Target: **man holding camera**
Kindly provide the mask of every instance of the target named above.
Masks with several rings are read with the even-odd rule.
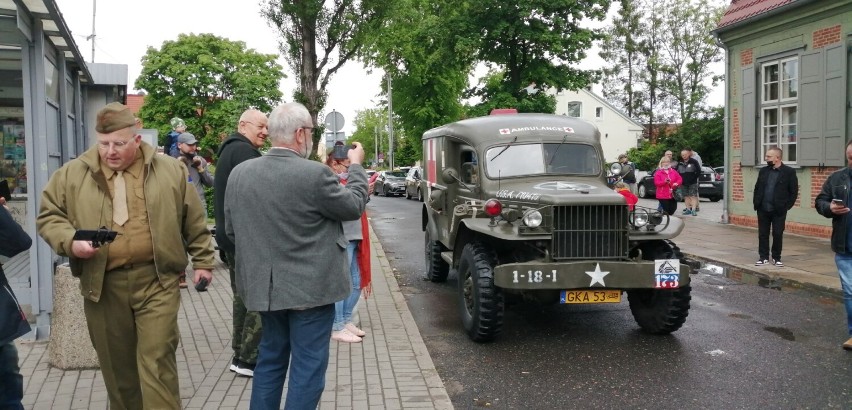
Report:
[[[178,158],[188,169],[188,182],[194,187],[205,210],[205,216],[207,215],[206,210],[206,203],[204,187],[212,187],[214,183],[214,178],[207,169],[207,164],[206,160],[197,154],[197,146],[198,142],[194,135],[185,131],[178,136],[177,145],[180,154]]]

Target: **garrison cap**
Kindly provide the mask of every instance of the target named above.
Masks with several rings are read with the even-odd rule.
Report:
[[[136,125],[136,119],[128,107],[118,102],[112,102],[100,110],[97,114],[96,131],[103,134],[107,134]]]

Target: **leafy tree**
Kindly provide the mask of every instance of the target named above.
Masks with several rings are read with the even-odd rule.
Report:
[[[344,64],[356,57],[364,42],[372,33],[380,29],[384,23],[385,10],[394,2],[386,0],[334,0],[330,1],[316,0],[290,1],[284,0],[262,0],[262,14],[272,26],[279,30],[279,47],[288,64],[299,79],[299,86],[294,95],[294,99],[304,104],[310,113],[315,124],[319,124],[316,118],[327,102],[326,89],[331,78]],[[315,128],[313,139],[316,145],[322,132],[322,128]]]
[[[389,142],[388,138],[387,121],[387,109],[373,108],[372,109],[360,110],[356,112],[356,116],[354,122],[356,129],[348,139],[349,142],[360,142],[365,150],[366,158],[375,164],[377,160],[375,157],[377,149],[376,143],[378,142],[378,151],[385,159],[384,164],[387,164],[387,158]],[[394,125],[395,131],[395,136],[398,136],[399,124],[398,122]]]
[[[720,78],[711,72],[712,63],[720,60],[722,52],[717,48],[710,32],[724,11],[719,0],[716,5],[701,0],[624,0],[619,15],[608,30],[608,36],[602,47],[601,57],[612,64],[603,71],[604,96],[615,105],[654,129],[658,123],[676,121],[687,123],[705,109],[705,103],[709,90],[708,84],[715,85]],[[652,143],[656,138],[656,132],[650,132]]]
[[[483,116],[488,115],[493,109],[502,108],[515,108],[520,112],[543,113],[551,113],[555,112],[556,104],[556,97],[552,95],[533,89],[529,92],[524,92],[519,97],[507,91],[503,88],[504,82],[504,72],[492,72],[480,80],[481,87],[481,91],[480,95],[487,99],[473,106],[469,107],[467,113],[469,117]]]
[[[724,112],[723,107],[717,107],[704,112],[700,116],[679,127],[672,133],[660,132],[657,143],[647,140],[643,141],[638,149],[632,148],[628,151],[628,155],[637,165],[639,169],[648,170],[656,169],[659,160],[667,150],[672,150],[678,159],[680,150],[689,147],[700,154],[705,165],[718,165],[723,163],[724,153]]]
[[[473,65],[474,41],[468,38],[468,13],[471,3],[467,1],[443,0],[398,0],[390,10],[386,26],[381,32],[375,32],[361,56],[371,65],[383,68],[391,78],[394,116],[398,118],[412,144],[400,144],[413,148],[419,157],[421,149],[420,139],[424,131],[442,124],[460,119],[464,111],[459,98],[467,86],[468,74]],[[387,81],[382,84],[383,90],[387,94]]]
[[[278,89],[281,79],[285,77],[281,66],[275,63],[277,56],[258,53],[239,41],[233,41],[210,34],[180,34],[177,40],[164,42],[159,50],[149,47],[142,59],[142,70],[134,86],[147,93],[144,104],[139,113],[140,118],[147,124],[156,126],[160,132],[161,144],[170,129],[169,120],[175,116],[186,120],[187,130],[199,138],[201,148],[215,149],[220,142],[219,135],[233,131],[241,113],[251,107],[267,112],[281,100],[281,93]]]
[[[574,64],[583,60],[594,41],[604,38],[601,30],[583,27],[586,20],[604,20],[611,0],[531,0],[519,2],[508,2],[500,0],[484,0],[470,10],[471,25],[475,29],[474,36],[479,39],[477,58],[487,64],[499,67],[504,73],[501,86],[501,92],[514,96],[519,101],[529,97],[527,87],[532,85],[539,90],[554,88],[559,90],[585,88],[599,74],[595,71],[577,68]],[[473,92],[486,99],[495,96],[486,94],[487,88]]]
[[[711,86],[716,86],[721,77],[712,73],[711,64],[722,60],[722,51],[715,43],[714,37],[710,33],[715,27],[724,12],[725,7],[720,5],[715,6],[705,1],[697,2],[693,0],[665,0],[660,6],[668,12],[661,14],[663,21],[662,40],[660,44],[668,75],[662,85],[674,101],[679,118],[685,122],[693,118],[703,107],[703,103],[710,91],[705,79],[710,79]]]
[[[646,45],[644,40],[632,34],[642,31],[641,15],[634,0],[621,0],[621,6],[618,12],[618,17],[613,19],[613,25],[607,29],[607,34],[601,45],[600,57],[610,64],[602,69],[603,77],[603,93],[607,99],[623,109],[630,118],[634,118],[643,103],[643,98],[638,85],[642,70],[640,58]]]

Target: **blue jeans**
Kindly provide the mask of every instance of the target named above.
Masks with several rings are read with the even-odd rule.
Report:
[[[334,316],[334,305],[330,304],[303,310],[284,310],[265,312],[260,312],[262,331],[257,364],[254,371],[250,410],[276,410],[280,408],[285,378],[289,366],[290,374],[285,409],[316,409],[325,386],[325,374],[328,366],[331,329]]]
[[[23,378],[20,373],[18,362],[18,355],[13,341],[0,346],[0,409],[24,409],[21,403],[23,395]]]
[[[835,253],[835,260],[839,273],[844,300],[844,303],[847,315],[847,324],[849,336],[852,336],[852,254],[845,254]]]
[[[332,330],[336,331],[342,330],[347,323],[351,322],[352,313],[360,297],[360,272],[358,264],[357,249],[360,241],[350,241],[347,247],[347,259],[349,263],[349,267],[352,286],[352,292],[343,300],[335,303],[335,317]]]

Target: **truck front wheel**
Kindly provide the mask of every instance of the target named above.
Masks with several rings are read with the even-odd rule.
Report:
[[[429,231],[427,228],[425,235],[425,254],[427,277],[431,282],[442,282],[446,281],[449,271],[449,265],[441,256],[442,252],[447,250],[441,243],[432,239]]]
[[[502,330],[504,314],[504,298],[503,293],[494,283],[494,273],[493,268],[497,262],[496,254],[478,242],[466,244],[463,249],[459,262],[458,274],[459,288],[459,302],[463,325],[470,339],[476,342],[485,342],[493,340]]]
[[[677,330],[685,323],[690,306],[691,286],[684,286],[676,289],[636,289],[627,291],[630,308],[636,322],[644,331],[654,334],[668,334]],[[681,259],[682,255],[677,247],[669,241],[654,241],[644,245],[642,251],[644,260],[667,259]]]

